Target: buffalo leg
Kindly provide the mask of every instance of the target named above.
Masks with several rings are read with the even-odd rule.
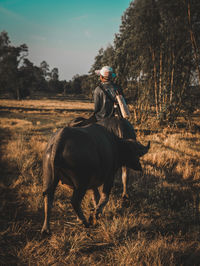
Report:
[[[81,203],[84,196],[86,192],[86,190],[80,189],[75,189],[72,196],[71,201],[71,203],[76,213],[78,218],[85,226],[86,227],[90,226],[89,225],[89,223],[87,222],[85,217],[82,211],[81,207]]]
[[[44,196],[44,211],[45,217],[43,226],[41,232],[42,234],[45,233],[49,234],[50,232],[50,223],[49,225],[50,219],[51,211],[53,203],[54,195],[56,187],[56,184],[55,186],[50,192],[46,192],[48,193]]]
[[[96,208],[94,219],[96,218],[97,219],[100,213],[101,214],[103,210],[103,209],[107,203],[109,199],[109,195],[112,187],[114,178],[112,178],[110,183],[106,184],[103,185],[103,188],[101,192],[100,190],[100,199],[98,204]]]
[[[96,223],[96,211],[100,198],[100,194],[98,188],[94,188],[96,189],[93,189],[92,197],[92,201],[94,206],[94,210],[93,208],[91,214],[89,218],[89,223],[95,225]]]
[[[96,209],[95,215],[97,219],[100,213],[101,214],[105,205],[106,205],[109,199],[109,193],[106,193],[102,191],[100,195],[100,199]]]
[[[128,190],[128,184],[129,180],[128,173],[129,172],[127,168],[126,167],[122,167],[122,175],[123,191],[122,198],[125,199],[129,198],[127,190]]]
[[[94,188],[96,189],[93,189],[92,198],[93,203],[95,210],[99,202],[100,198],[100,196],[98,188]]]

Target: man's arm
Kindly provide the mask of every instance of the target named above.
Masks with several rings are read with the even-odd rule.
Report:
[[[98,87],[97,87],[94,92],[94,112],[95,114],[99,112],[100,110],[101,105],[100,102],[100,95],[98,89]]]

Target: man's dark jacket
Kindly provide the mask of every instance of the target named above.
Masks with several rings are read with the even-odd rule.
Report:
[[[98,86],[96,88],[94,91],[94,113],[97,120],[97,121],[110,117],[114,116],[115,110],[114,104],[116,101],[116,90],[120,91],[119,90],[117,86],[111,82],[104,82],[106,83],[102,83]],[[105,90],[108,93],[106,93],[102,90]]]

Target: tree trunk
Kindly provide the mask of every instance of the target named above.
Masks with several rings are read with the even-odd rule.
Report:
[[[170,105],[172,103],[173,93],[173,89],[174,75],[175,60],[174,52],[172,52],[172,68],[171,73],[170,88],[170,100],[169,98]]]
[[[196,65],[197,72],[199,77],[198,81],[199,83],[199,87],[200,85],[200,75],[199,58],[199,52],[195,37],[194,33],[192,29],[191,20],[191,12],[190,1],[188,1],[187,8],[187,13],[189,29],[190,36],[190,40],[193,48],[195,61]],[[186,0],[185,3],[186,5]]]
[[[162,51],[160,51],[160,66],[159,81],[159,109],[161,113],[162,111]]]
[[[158,95],[157,80],[157,75],[156,64],[155,55],[155,51],[152,50],[152,56],[153,66],[154,86],[154,92],[155,100],[156,114],[158,119],[159,114],[159,110],[158,99]]]
[[[20,97],[20,92],[19,88],[16,89],[17,95],[17,100],[18,100],[22,99]]]

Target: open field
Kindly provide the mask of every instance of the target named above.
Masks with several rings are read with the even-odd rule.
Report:
[[[71,192],[61,185],[57,188],[51,220],[52,235],[42,240],[40,232],[43,221],[42,175],[41,167],[43,150],[52,132],[65,125],[69,120],[78,116],[89,116],[93,107],[92,103],[88,102],[47,100],[35,100],[18,101],[0,100],[0,149],[1,153],[0,168],[0,265],[159,265],[200,265],[200,131],[189,130],[185,127],[172,129],[155,127],[148,128],[136,126],[137,139],[146,144],[149,139],[151,143],[151,149],[141,160],[144,170],[143,175],[130,170],[131,182],[129,187],[130,199],[123,203],[120,197],[122,191],[121,179],[117,177],[110,199],[97,226],[86,229],[77,223],[75,215],[70,204],[70,198]],[[90,192],[85,197],[83,204],[87,217],[89,208]],[[200,125],[199,111],[193,116],[198,129]]]

